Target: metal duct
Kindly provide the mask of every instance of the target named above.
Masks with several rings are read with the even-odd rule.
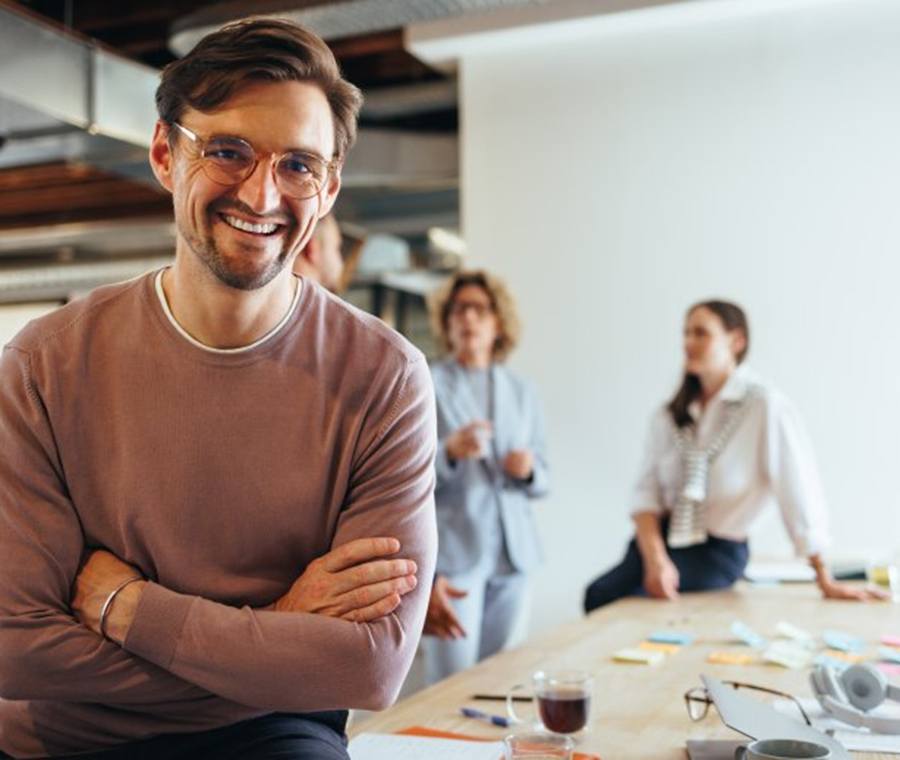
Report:
[[[302,24],[327,40],[403,27],[413,23],[488,11],[498,8],[546,4],[552,0],[414,0],[339,0],[335,2],[313,2],[297,0],[293,2],[240,3],[224,2],[208,6],[174,24],[169,46],[176,55],[183,56],[206,34],[217,29],[225,22],[250,14],[268,14],[291,19]]]
[[[101,285],[126,280],[172,263],[172,256],[102,262],[66,263],[41,266],[11,268],[0,271],[0,303],[18,303],[45,300],[65,300],[75,293],[81,293]]]

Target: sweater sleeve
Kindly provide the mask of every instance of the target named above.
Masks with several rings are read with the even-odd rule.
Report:
[[[779,394],[774,394],[767,400],[766,447],[765,465],[766,472],[777,500],[785,526],[799,557],[825,552],[830,544],[828,515],[822,486],[809,437],[797,411],[789,401]]]
[[[417,561],[419,586],[405,596],[396,612],[365,624],[320,615],[235,608],[208,599],[177,593],[152,582],[145,587],[124,648],[188,681],[228,699],[268,710],[303,711],[343,708],[382,709],[394,701],[409,668],[421,634],[435,565],[437,541],[433,499],[435,440],[435,415],[431,380],[423,358],[409,362],[388,387],[373,383],[373,399],[354,463],[348,496],[331,546],[373,535],[397,536],[404,556]]]
[[[40,396],[31,379],[28,353],[8,346],[0,357],[0,497],[0,637],[0,697],[7,700],[55,700],[73,702],[96,702],[126,706],[136,712],[156,713],[198,699],[221,720],[220,725],[249,717],[257,711],[222,700],[97,636],[74,618],[69,607],[70,593],[85,548],[77,510],[69,498],[52,431]]]

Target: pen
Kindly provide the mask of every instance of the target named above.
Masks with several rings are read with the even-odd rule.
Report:
[[[464,707],[459,711],[466,717],[485,721],[494,725],[506,728],[510,726],[510,721],[505,717],[488,714],[476,709]]]
[[[506,701],[507,697],[504,695],[482,694],[474,694],[470,699],[485,701]],[[533,698],[529,696],[521,695],[515,695],[511,697],[513,702],[532,702]]]

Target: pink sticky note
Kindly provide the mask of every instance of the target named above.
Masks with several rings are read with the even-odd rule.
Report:
[[[900,636],[892,635],[883,635],[881,638],[881,643],[889,646],[896,647],[900,648]]]
[[[877,663],[877,667],[883,672],[887,675],[892,676],[900,676],[900,664],[888,663]]]

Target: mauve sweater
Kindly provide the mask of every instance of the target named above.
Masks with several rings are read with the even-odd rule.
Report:
[[[207,730],[267,712],[384,707],[394,699],[413,657],[423,623],[437,548],[433,499],[435,432],[433,392],[424,356],[396,333],[305,280],[292,318],[268,340],[246,351],[221,355],[190,344],[167,319],[149,276],[102,289],[28,325],[4,350],[0,362],[0,749],[16,757],[55,755],[96,749],[162,733]],[[402,556],[416,560],[420,583],[393,614],[366,625],[318,615],[259,610],[284,594],[311,560],[352,539],[377,535],[398,537]],[[74,620],[68,602],[84,549],[103,546],[150,578],[123,649],[101,638]]]

